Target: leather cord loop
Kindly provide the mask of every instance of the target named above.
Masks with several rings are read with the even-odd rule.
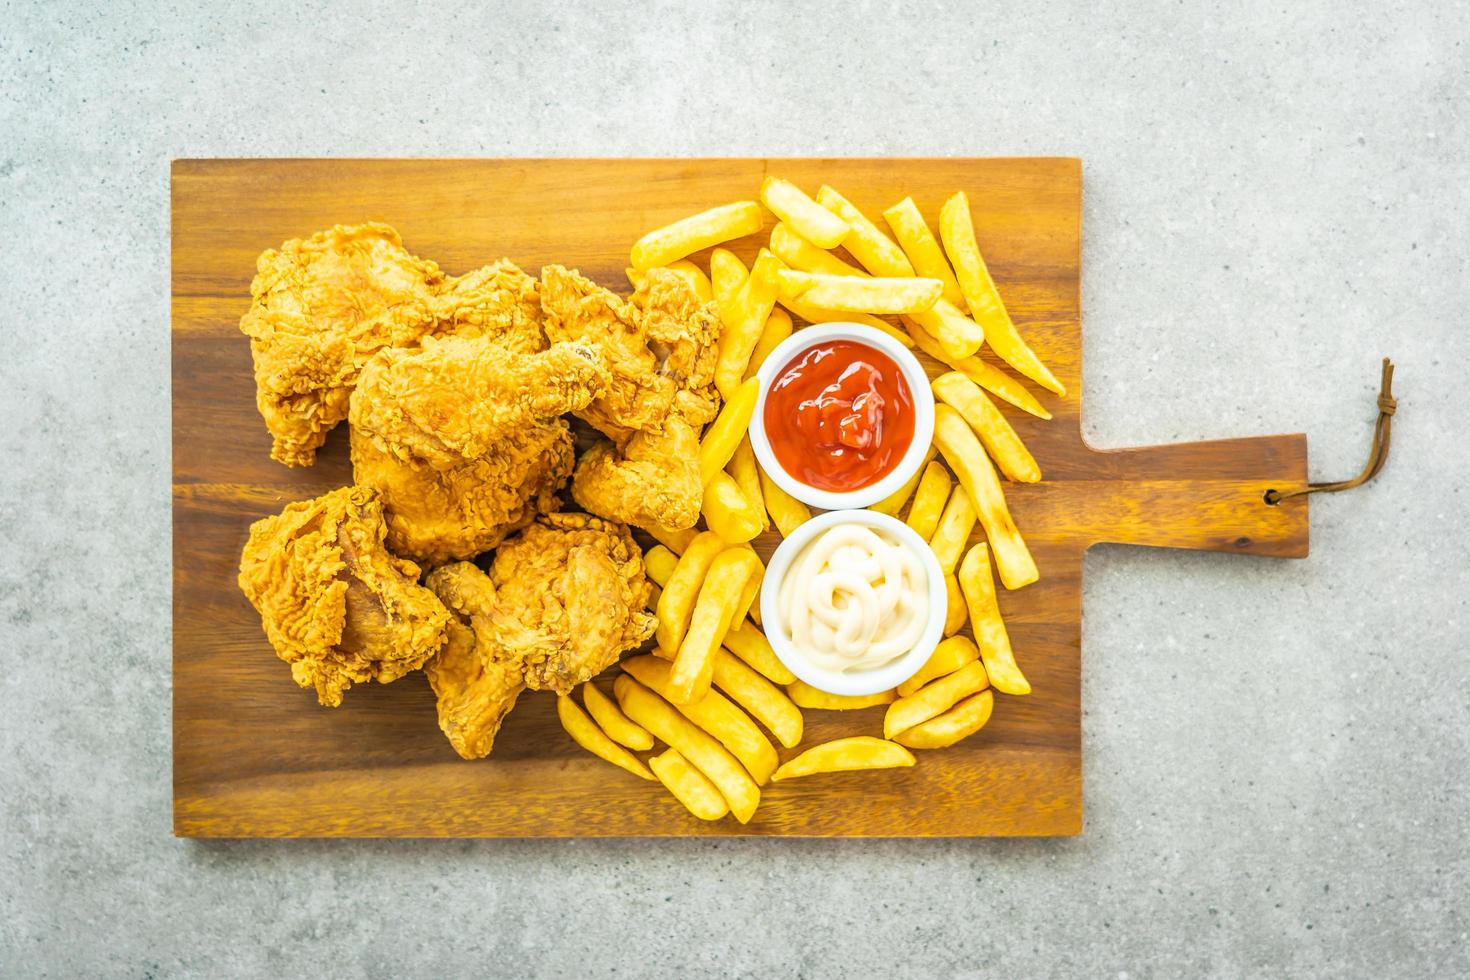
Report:
[[[1392,393],[1392,380],[1394,367],[1390,359],[1383,358],[1381,385],[1377,401],[1379,413],[1375,423],[1373,439],[1368,461],[1362,472],[1352,479],[1331,483],[1312,484],[1298,489],[1282,491],[1272,489],[1267,491],[1264,498],[1266,503],[1273,506],[1288,498],[1315,493],[1330,493],[1353,489],[1369,481],[1383,468],[1389,456],[1392,420],[1398,404]]]

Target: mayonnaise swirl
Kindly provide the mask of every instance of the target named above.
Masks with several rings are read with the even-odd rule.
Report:
[[[815,665],[833,672],[878,668],[914,648],[929,621],[927,572],[911,550],[878,530],[858,524],[839,524],[821,533],[797,556],[784,580],[780,596],[781,616],[791,641]]]

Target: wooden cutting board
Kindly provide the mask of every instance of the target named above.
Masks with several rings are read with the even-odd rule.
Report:
[[[1096,542],[1113,542],[1302,558],[1308,549],[1308,498],[1266,506],[1264,492],[1306,481],[1306,437],[1297,435],[1106,451],[1093,450],[1080,435],[1082,376],[1079,294],[1081,169],[1077,159],[178,161],[172,175],[174,603],[174,832],[186,836],[593,836],[704,835],[889,836],[1066,835],[1082,830],[1080,618],[1083,555]],[[256,411],[248,341],[238,330],[258,252],[334,224],[379,220],[395,225],[410,250],[457,274],[506,255],[533,273],[546,263],[562,262],[621,292],[629,247],[644,231],[710,206],[755,195],[768,170],[810,190],[830,182],[874,218],[886,206],[910,194],[932,222],[948,194],[968,191],[982,249],[1020,331],[1069,388],[1065,400],[1039,392],[1056,417],[1048,423],[1002,406],[1044,469],[1044,483],[1007,486],[1012,512],[1033,550],[1042,576],[1038,584],[999,597],[1017,655],[1035,690],[1029,698],[999,696],[989,727],[952,749],[923,753],[912,769],[824,776],[770,785],[751,824],[697,822],[659,787],[624,774],[576,747],[559,729],[550,694],[524,694],[487,761],[462,762],[438,730],[432,696],[422,675],[350,690],[341,709],[321,709],[275,656],[234,578],[250,522],[351,481],[345,424],[334,432],[313,469],[289,469],[269,459],[270,440]],[[842,713],[807,711],[807,744],[849,734],[881,734],[882,709]],[[734,247],[749,262],[758,244],[753,238]]]

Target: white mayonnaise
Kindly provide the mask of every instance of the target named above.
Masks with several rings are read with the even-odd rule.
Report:
[[[881,530],[857,524],[838,524],[822,532],[797,556],[780,587],[781,619],[793,645],[815,665],[830,671],[866,670],[883,666],[910,651],[919,640],[929,620],[927,571],[913,552]]]

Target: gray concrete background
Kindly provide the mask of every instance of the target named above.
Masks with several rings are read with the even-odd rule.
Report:
[[[227,4],[0,4],[0,331],[0,815],[0,975],[11,976],[843,976],[1445,976],[1470,974],[1467,758],[1470,754],[1470,459],[1466,404],[1470,7],[1452,3],[1084,4],[1037,0],[1010,4],[586,6]],[[1306,430],[1316,479],[1355,473],[1366,447],[1379,356],[1400,363],[1393,462],[1373,487],[1313,505],[1313,558],[1293,563],[1108,548],[1089,557],[1085,598],[1086,832],[1080,839],[1024,842],[191,843],[170,837],[168,161],[180,155],[1069,154],[1085,159],[1086,433],[1102,446]]]

